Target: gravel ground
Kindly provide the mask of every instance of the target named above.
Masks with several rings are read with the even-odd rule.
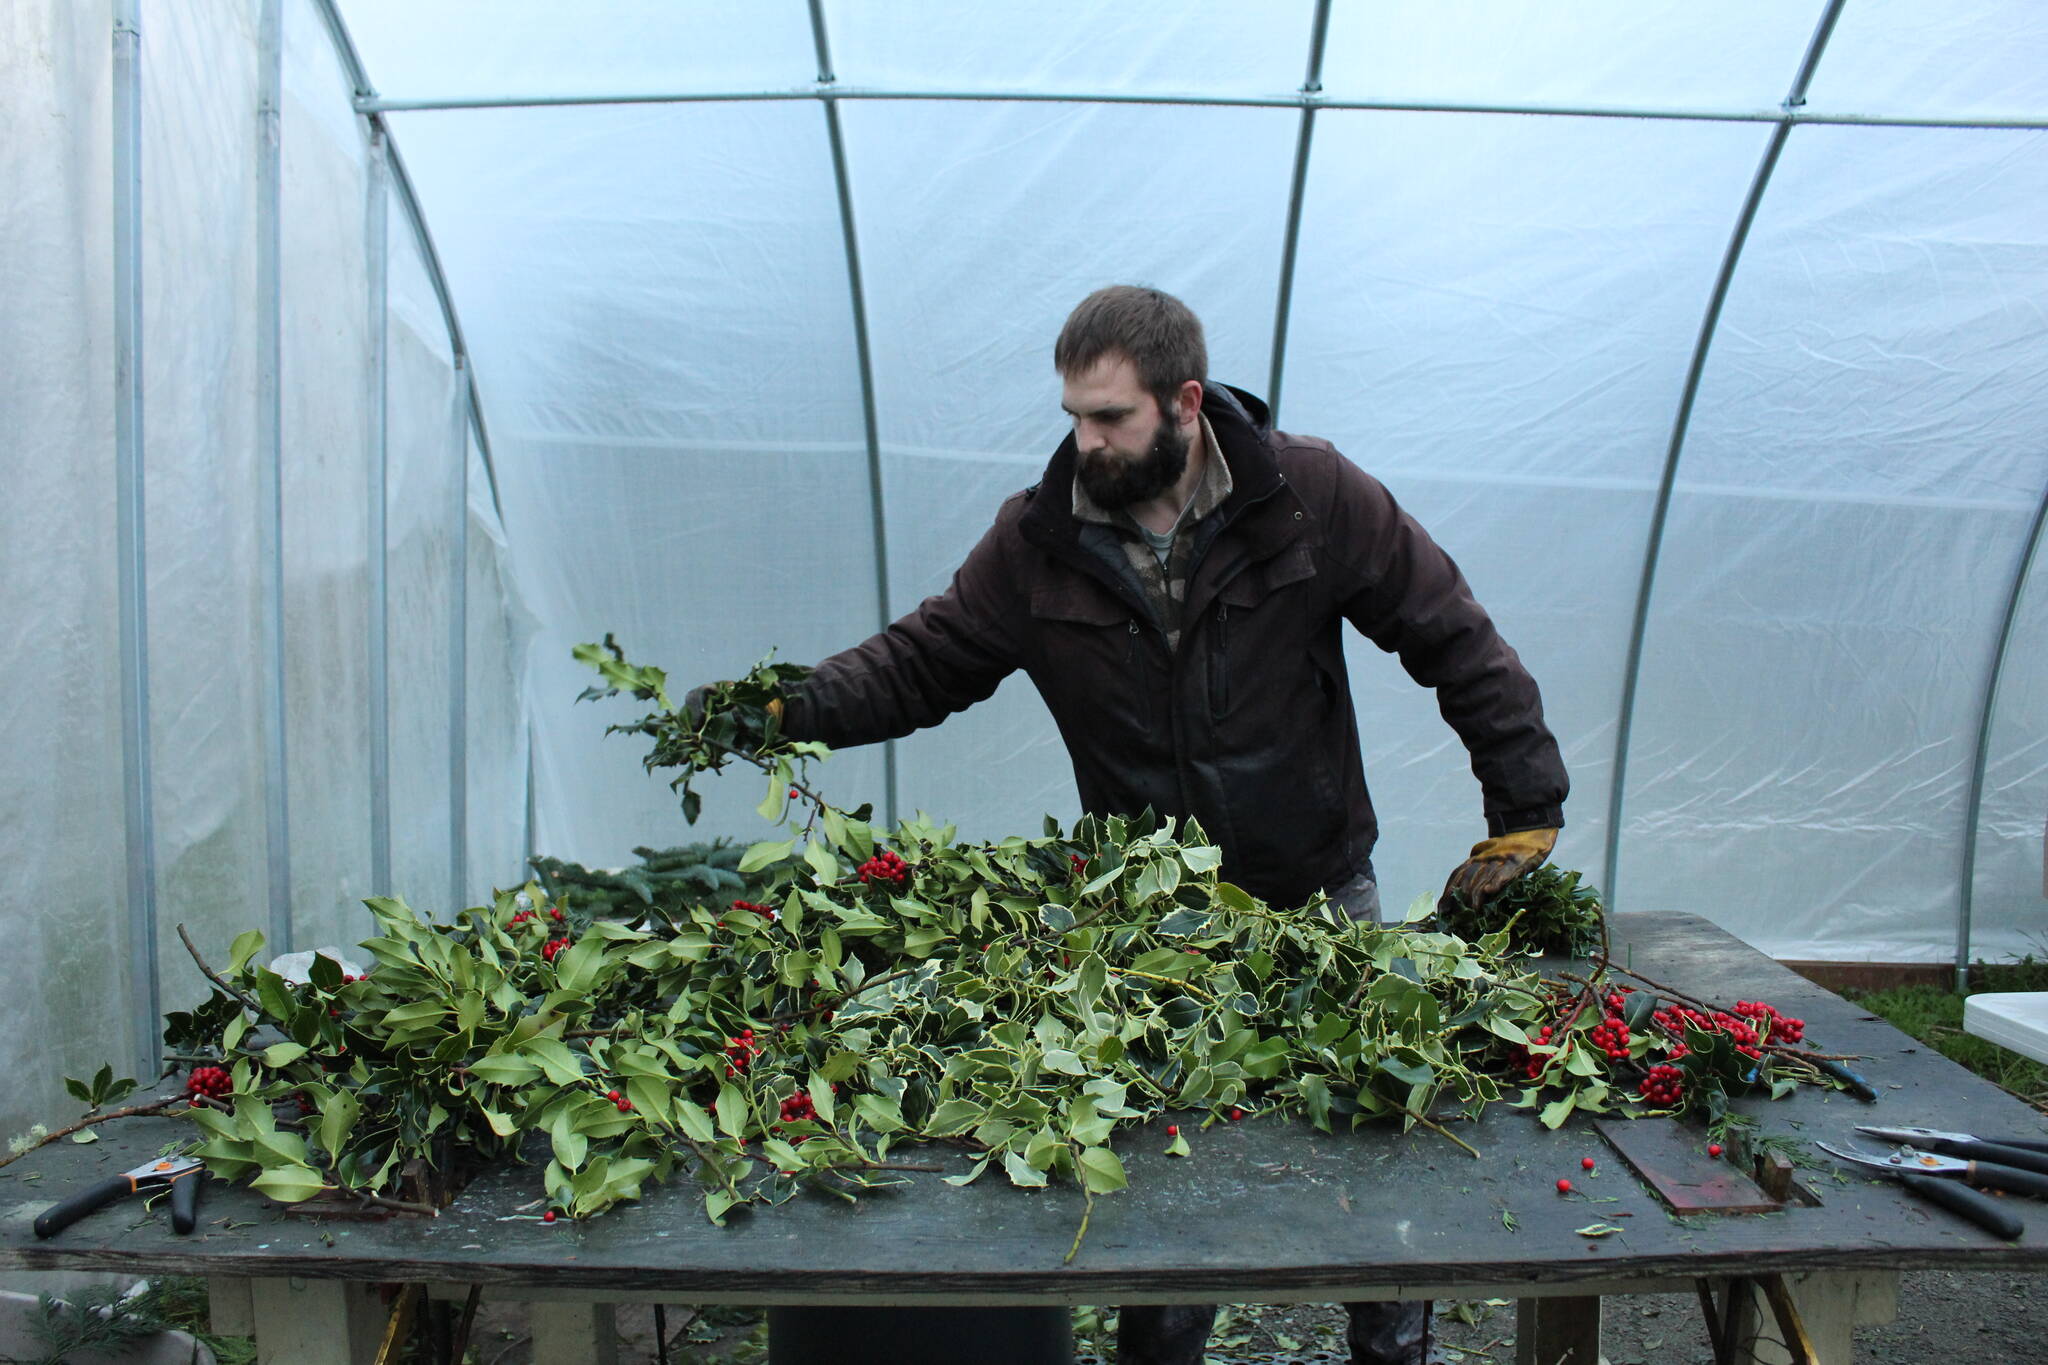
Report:
[[[2048,1359],[2048,1297],[2033,1299],[2038,1277],[2007,1272],[1972,1273],[1928,1271],[1902,1275],[1896,1321],[1856,1329],[1855,1365],[1892,1365],[1939,1360],[1942,1365],[2004,1365]],[[1235,1309],[1221,1321],[1208,1358],[1212,1365],[1344,1365],[1343,1314],[1329,1305]],[[1602,1344],[1608,1365],[1711,1365],[1711,1350],[1696,1298],[1689,1295],[1644,1295],[1607,1301]],[[677,1365],[754,1365],[765,1360],[754,1316],[742,1310],[712,1310],[701,1320],[676,1307],[669,1310],[670,1360]],[[1506,1301],[1439,1303],[1435,1335],[1451,1365],[1506,1365],[1514,1359],[1515,1309]],[[525,1340],[522,1311],[510,1307],[481,1316],[472,1342],[473,1358],[485,1365],[537,1365]],[[621,1365],[656,1361],[653,1310],[634,1305],[620,1309]],[[1096,1352],[1083,1336],[1079,1365],[1115,1365],[1113,1351]]]

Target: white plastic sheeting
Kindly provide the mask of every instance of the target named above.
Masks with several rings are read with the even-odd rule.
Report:
[[[0,16],[6,66],[0,85],[0,182],[19,189],[0,198],[0,461],[0,578],[7,604],[0,616],[0,747],[9,779],[0,785],[0,837],[5,843],[10,874],[0,880],[0,919],[10,948],[0,993],[0,1021],[17,1087],[0,1108],[8,1134],[55,1111],[65,1070],[77,1076],[127,1049],[127,1014],[107,1004],[124,998],[127,968],[120,689],[116,592],[114,466],[109,14],[106,5],[9,6]]]
[[[1576,782],[1561,859],[1596,870],[1614,848],[1622,906],[1695,910],[1785,957],[1935,961],[1952,956],[1966,908],[1971,956],[2038,950],[2048,772],[2048,563],[2039,555],[2006,622],[2048,483],[2048,135],[2037,128],[1862,126],[1874,121],[2048,122],[2048,16],[2024,0],[1847,0],[1797,117],[1854,123],[1790,127],[1725,296],[1686,427],[1674,431],[1730,240],[1827,5],[1472,0],[855,3],[775,0],[446,3],[338,0],[395,148],[414,178],[463,331],[451,331],[393,164],[381,169],[321,2],[282,0],[282,644],[286,783],[272,791],[262,753],[273,632],[263,602],[259,131],[262,0],[149,0],[141,29],[144,486],[159,979],[170,1006],[193,984],[170,924],[213,942],[270,918],[268,830],[289,816],[289,921],[301,943],[358,937],[378,822],[389,820],[391,888],[434,910],[519,876],[526,849],[615,864],[639,845],[757,834],[755,781],[715,782],[694,832],[629,742],[599,738],[628,705],[573,706],[587,679],[567,650],[608,631],[683,687],[739,669],[770,647],[803,662],[850,643],[942,585],[1004,496],[1032,481],[1061,432],[1049,342],[1072,302],[1103,282],[1140,279],[1181,294],[1209,324],[1213,376],[1264,394],[1279,368],[1282,425],[1331,438],[1437,531],[1540,679]],[[61,1077],[123,1053],[140,986],[129,965],[114,514],[111,0],[30,0],[0,18],[0,372],[7,642],[0,739],[20,779],[0,791],[0,919],[17,950],[0,973],[0,1027],[53,1042],[0,1117],[49,1112]],[[1393,904],[1435,884],[1480,830],[1478,790],[1432,703],[1387,658],[1354,641],[1352,679],[1385,833],[1376,858]],[[896,798],[992,836],[1074,813],[1068,762],[1034,694],[1015,679],[983,706],[896,745]],[[824,785],[847,803],[886,797],[880,749],[836,757]],[[1311,71],[1320,87],[1297,222],[1289,214]],[[1624,714],[1632,630],[1650,585],[1633,713]],[[386,706],[369,705],[381,646]]]
[[[1692,423],[1652,605],[1629,794],[1630,836],[1664,848],[1659,857],[1625,859],[1618,894],[1640,905],[1711,897],[1717,919],[1786,957],[1833,958],[1848,944],[1886,944],[1883,960],[1933,959],[1953,950],[1966,802],[1983,698],[2005,604],[2048,473],[2048,355],[2041,328],[2048,292],[2048,135],[1954,130],[1813,128],[1790,141],[1735,278]],[[2018,653],[2006,664],[2013,693],[2037,692],[2048,655]],[[1977,951],[2012,946],[1979,934]]]
[[[390,202],[389,299],[374,302],[369,289],[367,136],[326,26],[311,3],[285,4],[280,137],[281,299],[260,296],[262,5],[144,5],[139,40],[142,540],[151,779],[142,804],[154,832],[155,986],[164,1008],[187,1008],[206,988],[175,933],[181,923],[216,960],[241,929],[271,927],[271,822],[288,819],[291,904],[282,914],[299,943],[352,942],[368,933],[368,830],[378,801],[394,816],[394,876],[420,905],[444,912],[454,897],[453,748],[465,748],[469,900],[522,875],[525,747],[516,689],[526,628],[455,382],[450,334],[399,203]],[[135,973],[125,851],[114,399],[112,5],[53,3],[10,6],[0,25],[0,145],[8,194],[0,211],[0,432],[4,432],[4,652],[0,730],[10,777],[0,801],[0,852],[14,871],[0,887],[0,918],[12,950],[0,972],[0,1014],[17,1083],[0,1104],[6,1134],[63,1111],[62,1076],[87,1076],[104,1060],[138,1074],[135,1038],[152,984]],[[387,308],[392,776],[386,792],[369,783],[366,688],[371,475],[370,322]],[[268,516],[279,515],[286,789],[267,782],[263,731],[276,637],[263,606]],[[281,308],[279,509],[263,506],[262,335],[272,305]],[[468,634],[459,723],[454,670],[457,624]]]
[[[1735,274],[1680,456],[1648,613],[1620,831],[1607,827],[1630,645],[1673,429],[1725,252],[1826,6],[1434,3],[1332,5],[1317,78],[1328,102],[1550,108],[1559,115],[1326,108],[1315,117],[1286,333],[1282,423],[1332,438],[1434,526],[1541,678],[1576,781],[1562,858],[1596,870],[1616,838],[1624,903],[1698,909],[1783,955],[1925,960],[1953,952],[1975,738],[2007,594],[2048,469],[2040,440],[2040,280],[2038,131],[1794,128]],[[539,842],[602,862],[681,834],[664,793],[599,746],[564,648],[609,629],[689,682],[722,674],[774,643],[799,660],[855,640],[874,624],[873,536],[856,345],[825,118],[802,93],[825,65],[836,90],[870,350],[890,616],[940,588],[1003,496],[1032,480],[1059,433],[1048,342],[1071,303],[1098,283],[1139,278],[1183,295],[1208,322],[1215,378],[1268,387],[1289,200],[1317,9],[1313,3],[998,6],[822,4],[823,53],[798,4],[699,9],[687,43],[672,6],[609,5],[585,57],[558,50],[560,17],[515,8],[492,26],[361,0],[344,5],[409,154],[494,382],[516,554],[533,518],[561,543],[521,560],[543,624],[533,668]],[[2012,3],[1946,11],[1849,3],[1811,75],[1809,111],[1830,118],[2027,118],[2048,112],[2043,22]],[[1385,830],[1377,861],[1395,901],[1433,884],[1478,832],[1478,790],[1428,697],[1360,642],[1353,679]],[[1066,759],[1029,687],[1013,682],[982,707],[899,744],[898,797],[994,835],[1073,808]],[[612,96],[679,100],[582,107],[434,108],[438,102]],[[716,794],[705,828],[747,837],[752,788]],[[872,754],[842,756],[827,786],[879,797]],[[2007,679],[2042,662],[2020,630]],[[1979,954],[2017,944],[1987,924]]]

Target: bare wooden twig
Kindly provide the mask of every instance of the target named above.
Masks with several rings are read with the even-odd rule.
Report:
[[[1470,1145],[1424,1115],[1404,1106],[1402,1111],[1415,1121],[1463,1149],[1476,1159],[1482,1154]]]
[[[234,998],[253,1014],[260,1016],[263,1012],[258,1004],[214,972],[197,949],[183,924],[179,923],[176,927],[177,933],[191,957],[205,976],[224,991]]]
[[[0,1167],[4,1167],[44,1145],[109,1120],[123,1118],[159,1115],[189,1103],[189,1097],[182,1095],[161,1098],[151,1102],[88,1116],[74,1123],[49,1132],[29,1146],[0,1158]]]

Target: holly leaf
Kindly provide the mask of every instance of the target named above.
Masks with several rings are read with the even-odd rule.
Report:
[[[759,842],[751,846],[742,857],[734,870],[743,876],[763,869],[788,858],[794,849],[794,839],[776,842],[770,841]]]
[[[1048,1182],[1044,1173],[1033,1168],[1015,1151],[1006,1151],[1002,1158],[1005,1171],[1013,1185],[1024,1188],[1043,1188]]]
[[[307,1166],[291,1163],[266,1169],[251,1182],[254,1188],[268,1197],[281,1203],[297,1203],[312,1198],[324,1188],[320,1174]]]
[[[1086,1190],[1093,1194],[1111,1193],[1126,1188],[1128,1183],[1126,1172],[1119,1158],[1108,1147],[1093,1146],[1082,1149],[1077,1158]]]
[[[234,938],[230,951],[230,960],[225,974],[231,977],[241,972],[265,944],[265,936],[260,930],[250,929]]]

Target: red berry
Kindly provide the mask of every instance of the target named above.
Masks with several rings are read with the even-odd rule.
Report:
[[[1244,1112],[1241,1108],[1233,1107],[1229,1112],[1229,1119],[1232,1121],[1238,1121],[1243,1117]]]
[[[1573,1187],[1571,1180],[1564,1178],[1559,1178],[1556,1183],[1556,1188],[1559,1193],[1570,1193]]]
[[[543,1213],[542,1220],[545,1223],[554,1223],[557,1219],[557,1211],[550,1209]]]
[[[1594,1170],[1597,1164],[1595,1158],[1588,1156],[1583,1158],[1581,1164],[1583,1169],[1589,1171]]]
[[[616,1102],[620,1100],[622,1094],[616,1089],[607,1091],[606,1098],[611,1101]]]
[[[633,1107],[632,1103],[628,1100],[624,1099],[617,1100],[617,1110],[622,1113],[627,1113],[632,1111]]]
[[[1717,1143],[1710,1143],[1706,1150],[1710,1158],[1718,1158],[1723,1154],[1723,1149],[1721,1145]]]
[[[801,794],[799,789],[795,787],[791,787],[788,793],[789,799],[794,800],[799,798]]]
[[[1168,1125],[1166,1132],[1169,1137],[1179,1136],[1179,1130],[1178,1125]]]

